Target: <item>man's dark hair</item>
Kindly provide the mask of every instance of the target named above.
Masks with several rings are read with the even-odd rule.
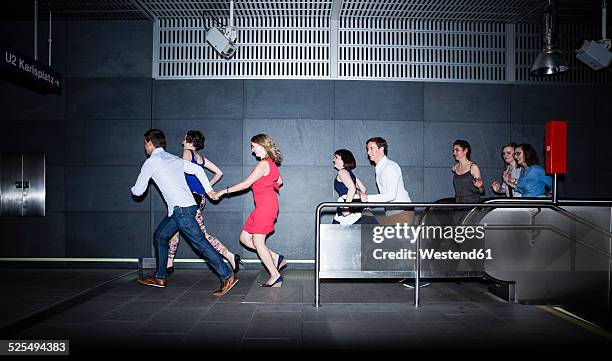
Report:
[[[472,160],[470,159],[471,155],[471,147],[469,143],[467,141],[463,140],[457,140],[453,143],[453,147],[456,145],[467,151],[466,156],[468,160]]]
[[[339,156],[342,160],[344,164],[344,168],[348,170],[352,170],[356,168],[356,161],[351,151],[350,151],[346,149],[337,149],[334,154]]]
[[[165,135],[161,130],[157,129],[151,129],[144,133],[145,141],[152,142],[155,147],[158,148],[165,148],[166,144],[166,139]]]
[[[521,148],[523,152],[525,162],[527,166],[531,166],[535,164],[538,164],[538,159],[537,154],[533,146],[529,144],[525,143],[521,144],[520,144],[515,148]]]
[[[378,148],[384,147],[384,154],[387,155],[388,153],[388,145],[385,139],[381,137],[375,137],[371,138],[366,141],[366,147],[368,143],[372,142],[376,143]]]
[[[193,145],[196,149],[197,150],[201,150],[204,146],[204,142],[205,138],[203,133],[197,130],[188,130],[186,134],[186,141],[193,144]]]

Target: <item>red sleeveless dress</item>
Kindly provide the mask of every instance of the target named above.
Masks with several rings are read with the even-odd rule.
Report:
[[[280,173],[277,166],[270,158],[266,158],[270,169],[269,174],[260,178],[251,186],[254,198],[255,208],[251,213],[244,225],[243,230],[251,234],[268,234],[274,231],[274,224],[278,214],[279,208],[276,190],[280,189],[277,181],[279,177]]]

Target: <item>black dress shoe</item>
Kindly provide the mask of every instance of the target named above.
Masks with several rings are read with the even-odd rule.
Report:
[[[168,267],[167,268],[167,275],[169,275],[173,273],[174,271],[174,267],[172,266]]]
[[[240,264],[244,264],[243,263],[241,260],[241,259],[240,255],[236,254],[234,254],[234,264],[233,273],[236,274],[238,273],[240,268]]]

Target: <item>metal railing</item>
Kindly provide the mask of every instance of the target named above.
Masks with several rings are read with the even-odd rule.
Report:
[[[548,201],[552,205],[549,207],[545,207],[574,221],[582,224],[594,230],[607,236],[612,237],[612,231],[606,230],[595,224],[563,208],[559,207],[559,201],[556,202],[552,201]],[[612,202],[608,201],[575,200],[565,200],[560,203],[567,206],[599,206],[612,207]],[[528,203],[533,200],[527,199],[516,198],[511,200],[501,199],[491,199],[484,202],[484,204],[497,204],[509,202],[516,203]],[[468,215],[466,215],[465,219],[469,218],[469,217],[476,209],[472,209]],[[542,200],[545,202],[548,200]]]
[[[606,230],[583,219],[560,207],[561,205],[574,206],[612,207],[612,202],[604,201],[572,200],[568,201],[559,200],[553,204],[551,199],[493,199],[483,203],[426,203],[404,202],[350,202],[351,207],[408,209],[419,208],[444,208],[448,209],[461,208],[473,208],[470,213],[479,208],[505,208],[544,208],[552,210],[601,233],[612,238],[612,232]],[[328,208],[347,207],[347,202],[323,202],[316,207],[315,232],[315,240],[316,244],[315,257],[315,294],[314,307],[320,307],[320,262],[321,258],[320,245],[320,239],[321,213],[323,209]],[[415,288],[414,303],[415,307],[419,307],[420,279],[420,237],[416,237],[415,280]],[[576,238],[552,226],[547,228],[576,242]],[[595,249],[598,253],[602,253],[612,259],[611,253]],[[544,229],[540,226],[530,225],[528,227]],[[585,244],[581,240],[577,243]],[[526,226],[518,226],[523,229]]]

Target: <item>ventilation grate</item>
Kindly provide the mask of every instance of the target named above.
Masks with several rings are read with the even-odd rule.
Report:
[[[515,82],[612,83],[611,69],[595,72],[576,60],[573,50],[584,39],[599,39],[599,27],[594,24],[561,24],[559,31],[560,44],[571,67],[570,71],[559,76],[539,78],[529,76],[529,70],[542,44],[541,25],[525,23],[510,25],[500,22],[453,21],[443,20],[420,20],[378,17],[339,17],[337,21],[325,16],[287,16],[271,17],[236,17],[237,35],[237,51],[231,59],[223,59],[205,41],[206,29],[213,25],[212,18],[163,18],[155,22],[153,76],[157,79],[234,79],[238,78],[275,79],[334,79],[484,82]]]
[[[206,30],[213,22],[209,19],[161,19],[158,24],[159,41],[157,61],[157,79],[204,78],[329,78],[330,57],[329,18],[304,18],[300,17],[278,18],[238,18],[235,24],[238,28],[237,41],[239,45],[237,51],[231,59],[227,60],[218,55],[205,41]]]
[[[503,24],[483,23],[399,20],[387,19],[387,20],[364,18],[344,18],[340,30],[339,61],[339,74],[340,78],[357,79],[441,80],[499,81],[505,80],[505,29]]]

